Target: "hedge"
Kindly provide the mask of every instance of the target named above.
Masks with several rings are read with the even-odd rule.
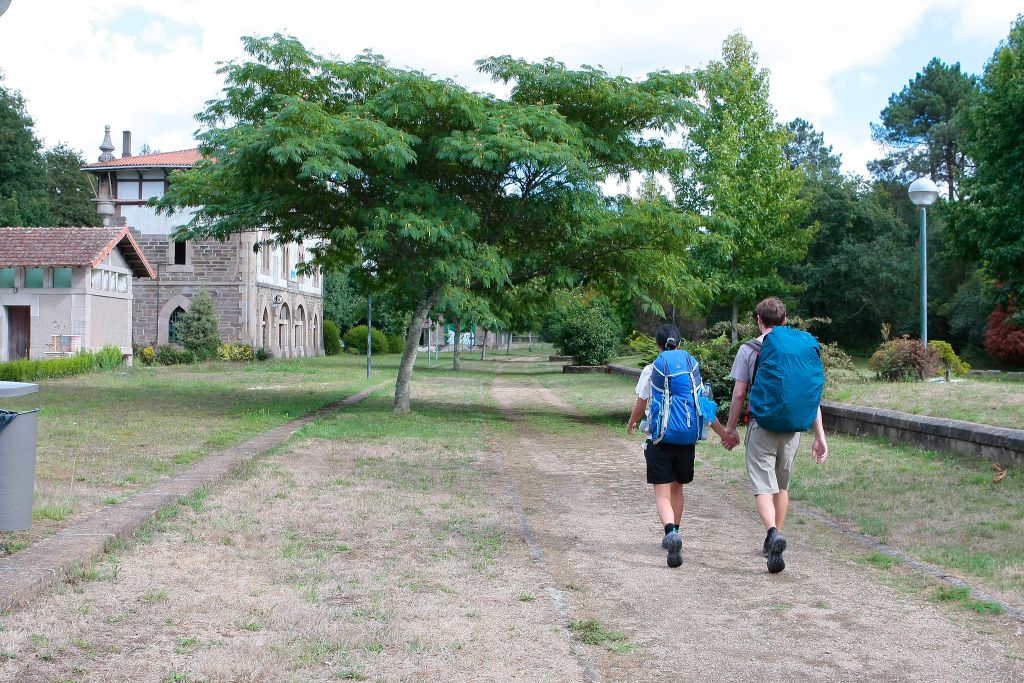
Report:
[[[17,360],[0,364],[0,381],[31,382],[39,380],[71,376],[99,370],[109,370],[120,366],[122,362],[122,353],[118,347],[107,345],[97,352],[84,351],[73,356],[36,360]]]

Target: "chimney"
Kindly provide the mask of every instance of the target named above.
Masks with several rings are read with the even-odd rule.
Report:
[[[110,126],[106,125],[104,128],[104,139],[100,146],[101,154],[98,159],[99,162],[106,162],[111,161],[115,158],[112,153],[115,149],[110,138]]]
[[[131,131],[123,131],[122,158],[130,157],[132,156],[131,143]]]

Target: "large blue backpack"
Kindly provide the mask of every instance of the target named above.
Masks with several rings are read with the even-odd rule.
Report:
[[[809,333],[786,326],[774,327],[765,337],[757,359],[749,397],[749,411],[759,426],[770,431],[783,433],[807,431],[815,420],[822,395],[824,376],[819,344]]]
[[[681,445],[695,444],[704,434],[705,419],[698,408],[704,387],[700,377],[698,363],[686,350],[666,350],[659,354],[653,363],[651,398],[647,410],[647,423],[652,443],[656,444],[663,443]]]

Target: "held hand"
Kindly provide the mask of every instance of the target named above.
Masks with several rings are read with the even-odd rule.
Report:
[[[727,450],[731,451],[739,444],[739,440],[738,436],[732,433],[727,432],[722,438],[722,444]]]
[[[828,448],[827,443],[823,437],[816,436],[811,448],[811,454],[814,461],[819,464],[823,463],[826,459],[828,454]]]

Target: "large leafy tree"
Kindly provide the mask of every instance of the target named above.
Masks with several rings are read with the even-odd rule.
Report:
[[[93,202],[94,192],[88,176],[81,169],[85,162],[80,153],[62,144],[47,150],[44,155],[46,171],[46,188],[49,205],[50,225],[59,226],[100,226],[102,222]]]
[[[976,172],[965,183],[966,202],[955,211],[956,229],[952,232],[963,254],[980,261],[984,274],[998,283],[997,291],[1001,298],[1024,301],[1024,184],[1024,32],[1024,15],[1019,15],[1008,36],[999,46],[985,68],[976,102],[964,115],[967,150],[976,164]],[[1018,325],[1024,316],[1018,315]]]
[[[44,226],[50,223],[46,193],[46,169],[41,152],[41,144],[34,134],[33,121],[27,112],[24,99],[18,91],[6,88],[2,84],[2,74],[0,74],[0,226]]]
[[[962,145],[962,132],[957,113],[969,103],[977,89],[977,78],[962,72],[959,63],[948,65],[935,57],[899,93],[893,93],[881,114],[881,123],[872,125],[873,138],[893,150],[886,158],[873,164],[872,170],[881,179],[894,181],[904,186],[914,176],[926,175],[937,181],[945,182],[950,202],[959,199],[960,186],[969,162]]]
[[[411,314],[395,392],[395,410],[409,410],[409,385],[423,319],[438,302],[459,292],[483,301],[505,287],[540,279],[551,284],[593,279],[623,281],[636,291],[662,295],[661,289],[702,291],[702,284],[688,272],[687,248],[699,233],[671,206],[638,207],[626,198],[606,198],[599,185],[609,176],[665,169],[669,153],[652,131],[673,132],[691,110],[689,77],[658,72],[636,82],[588,67],[573,71],[552,60],[536,64],[501,56],[480,61],[479,70],[512,87],[506,99],[469,91],[452,81],[390,66],[383,58],[366,52],[350,62],[321,57],[288,36],[242,39],[249,59],[224,65],[225,91],[198,115],[200,148],[207,160],[188,173],[176,174],[160,206],[171,211],[189,206],[200,207],[183,233],[191,237],[218,237],[259,227],[269,229],[278,241],[323,238],[313,257],[321,264],[358,264],[351,277],[363,290],[381,293]]]
[[[703,111],[689,127],[686,148],[689,160],[671,174],[677,203],[685,211],[701,215],[713,239],[702,252],[700,260],[721,290],[720,299],[732,307],[734,342],[740,309],[749,309],[762,296],[781,293],[788,288],[779,271],[783,266],[802,260],[814,230],[804,222],[805,204],[799,195],[803,175],[788,162],[784,152],[789,139],[786,129],[779,125],[769,99],[769,73],[757,65],[758,58],[750,42],[739,32],[724,40],[721,60],[709,63],[698,75]]]

